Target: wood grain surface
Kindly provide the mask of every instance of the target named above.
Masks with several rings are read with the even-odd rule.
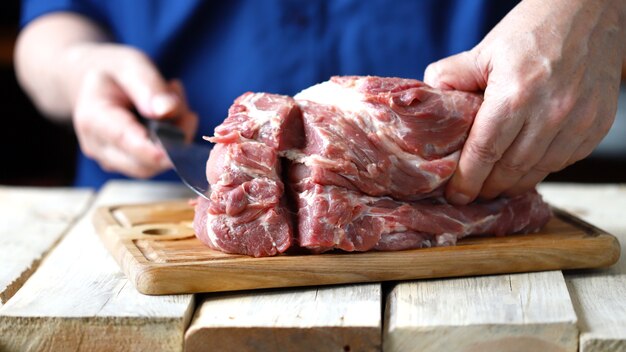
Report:
[[[473,351],[478,352],[521,351],[576,351],[578,344],[578,331],[576,325],[576,316],[561,271],[546,272],[435,280],[427,280],[398,284],[388,297],[384,333],[384,350],[389,352],[432,351]]]
[[[537,234],[496,237],[475,237],[462,240],[456,246],[391,252],[333,253],[318,255],[284,255],[262,258],[255,258],[239,255],[230,255],[209,249],[194,237],[191,222],[193,210],[186,201],[102,207],[93,218],[101,238],[130,280],[141,293],[152,294],[210,292],[265,288],[302,286],[426,278],[476,275],[609,266],[619,258],[619,245],[614,237],[566,213],[560,212]]]
[[[236,293],[208,294],[201,300],[185,338],[185,348],[186,352],[205,351],[320,351],[381,351],[381,306],[382,296],[380,284],[363,284],[361,285],[331,286],[327,287],[272,290]]]
[[[179,185],[150,182],[115,181],[107,184],[100,192],[91,211],[75,225],[49,254],[37,270],[23,286],[0,310],[0,351],[182,351],[184,332],[193,312],[194,302],[192,295],[162,296],[146,296],[138,293],[128,281],[96,235],[91,219],[94,207],[130,202],[146,202],[184,197],[189,193]]]
[[[563,273],[579,320],[580,338],[579,347],[582,352],[626,351],[626,259],[623,255],[616,264],[607,269],[580,271],[570,271]],[[622,251],[626,251],[626,185],[593,185],[571,184],[545,184],[540,187],[540,191],[548,201],[594,224],[601,226],[619,238],[622,247]]]
[[[54,247],[79,216],[84,213],[93,197],[93,192],[85,189],[59,189],[12,187],[0,187],[0,260],[1,264],[0,275],[0,307],[11,298],[36,269],[49,250]]]

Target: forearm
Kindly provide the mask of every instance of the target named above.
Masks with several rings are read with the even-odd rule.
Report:
[[[96,24],[84,17],[68,13],[53,13],[39,18],[27,25],[19,35],[15,53],[16,72],[18,80],[23,88],[29,95],[39,110],[47,116],[60,120],[69,120],[70,118],[78,82],[76,76],[81,67],[76,64],[79,53],[72,49],[85,44],[107,41],[107,33]]]

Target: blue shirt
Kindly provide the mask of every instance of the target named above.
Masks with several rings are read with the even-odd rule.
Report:
[[[421,79],[428,64],[439,59],[472,48],[518,1],[478,0],[244,0],[236,1],[166,0],[23,0],[22,25],[44,14],[57,11],[71,11],[89,17],[111,32],[115,41],[141,49],[153,59],[165,77],[182,79],[191,108],[201,117],[198,136],[211,135],[214,127],[223,120],[232,101],[245,91],[260,91],[292,95],[305,88],[335,75],[369,75],[394,76]],[[105,172],[93,161],[80,154],[75,185],[98,187],[108,179],[123,176]],[[156,179],[178,179],[171,171],[160,175]]]

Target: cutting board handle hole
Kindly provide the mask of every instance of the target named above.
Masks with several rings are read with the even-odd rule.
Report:
[[[148,228],[141,231],[143,234],[150,235],[172,235],[177,233],[178,232],[176,228]]]

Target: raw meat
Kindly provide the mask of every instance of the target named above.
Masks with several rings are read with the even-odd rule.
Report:
[[[432,196],[454,172],[463,145],[474,117],[482,101],[479,95],[464,92],[435,90],[416,80],[389,78],[348,76],[335,78],[307,89],[295,96],[303,113],[306,145],[299,155],[294,153],[290,158],[309,167],[313,182],[326,185],[334,185],[376,196],[388,195],[398,200],[414,200]]]
[[[283,183],[281,179],[281,162],[277,154],[281,150],[295,148],[302,144],[302,129],[300,113],[293,99],[287,96],[246,93],[237,99],[229,111],[229,116],[215,131],[215,136],[208,139],[216,144],[212,150],[206,168],[207,178],[211,186],[210,201],[200,198],[196,206],[195,231],[199,239],[212,248],[229,253],[245,254],[257,257],[274,255],[285,251],[291,246],[293,238],[292,221],[290,213],[287,209]]]
[[[299,244],[316,252],[338,249],[346,251],[393,250],[451,245],[455,244],[457,239],[473,234],[493,235],[500,236],[511,233],[536,232],[547,222],[550,216],[549,209],[539,194],[533,191],[513,198],[501,198],[490,201],[478,201],[465,206],[452,206],[440,197],[410,202],[400,202],[388,197],[373,197],[335,186],[325,186],[315,183],[309,177],[297,181],[298,173],[292,173],[293,186],[297,195]]]
[[[211,201],[199,200],[194,221],[197,236],[210,247],[226,252],[262,256],[276,255],[296,244],[317,253],[335,249],[347,251],[396,250],[456,244],[457,239],[474,234],[499,235],[537,231],[552,216],[549,207],[535,191],[515,197],[475,202],[465,206],[449,205],[442,196],[442,188],[457,166],[459,154],[482,99],[480,95],[461,92],[436,90],[419,81],[409,79],[347,76],[337,77],[301,92],[295,98],[263,93],[247,93],[237,99],[229,111],[229,116],[209,140],[216,143],[207,164],[207,177],[211,185]],[[297,234],[293,234],[292,213],[297,217]],[[281,172],[284,165],[289,166],[286,173]]]

